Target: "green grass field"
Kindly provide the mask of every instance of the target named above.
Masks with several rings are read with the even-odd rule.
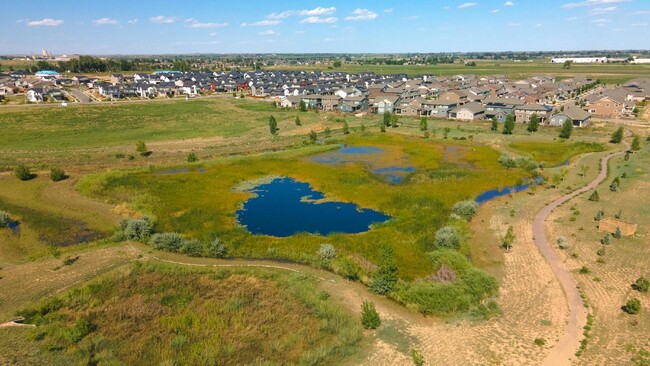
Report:
[[[544,162],[550,167],[562,164],[573,156],[590,152],[605,151],[605,146],[599,143],[573,142],[567,142],[562,139],[559,143],[541,142],[513,142],[509,144],[509,148],[521,155],[530,157],[539,162]]]
[[[330,364],[338,362],[359,349],[362,335],[357,321],[330,300],[328,295],[319,289],[315,280],[305,275],[268,270],[228,270],[186,269],[172,265],[152,264],[135,264],[128,273],[113,272],[82,287],[76,288],[17,313],[26,317],[26,322],[38,326],[32,330],[0,330],[4,333],[0,345],[4,350],[1,358],[10,363],[61,365],[78,364],[133,364],[152,365],[167,364],[188,365],[211,364],[237,365],[246,364]]]
[[[588,77],[601,80],[606,83],[612,84],[621,83],[638,77],[650,77],[650,65],[618,64],[573,64],[570,69],[564,69],[562,64],[552,64],[547,61],[538,60],[531,62],[497,61],[478,61],[476,67],[467,67],[462,64],[416,65],[345,65],[334,70],[344,72],[357,73],[369,71],[381,74],[392,74],[405,73],[410,76],[421,75],[451,76],[461,74],[474,74],[479,76],[498,75],[505,75],[514,80],[523,79],[537,75],[552,75],[559,79],[564,79],[574,77]],[[311,65],[300,65],[301,70],[323,70],[323,66]],[[277,69],[295,69],[299,66],[282,66]]]

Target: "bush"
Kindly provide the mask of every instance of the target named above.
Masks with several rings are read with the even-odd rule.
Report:
[[[570,248],[571,247],[566,237],[562,236],[559,236],[557,240],[558,246],[560,249],[565,250]]]
[[[607,232],[601,240],[601,244],[605,245],[609,245],[611,241],[611,234]]]
[[[516,166],[516,164],[515,159],[514,159],[508,155],[504,154],[499,157],[498,162],[502,165],[507,168],[515,168]]]
[[[413,359],[413,364],[416,366],[424,366],[425,362],[424,356],[416,349],[414,347],[411,351],[412,361]]]
[[[16,176],[19,180],[26,181],[31,179],[34,177],[29,168],[22,164],[20,165],[19,165],[14,168],[14,172]]]
[[[141,156],[145,156],[149,155],[149,152],[144,141],[138,141],[136,144],[136,152],[138,152]]]
[[[180,252],[188,255],[192,257],[199,257],[203,255],[204,248],[202,243],[196,239],[183,239],[181,249],[180,247]]]
[[[450,226],[446,226],[437,230],[435,234],[434,245],[438,248],[443,248],[458,249],[461,243],[460,236],[456,228]]]
[[[622,232],[619,226],[617,226],[615,232],[613,236],[618,239],[621,239],[623,237]]]
[[[472,200],[467,200],[469,201],[464,201],[456,203],[453,207],[452,210],[453,213],[464,218],[469,221],[476,215],[478,208],[478,204]]]
[[[603,210],[598,210],[595,216],[594,215],[594,220],[597,221],[601,221],[604,215],[604,214]]]
[[[589,197],[589,201],[598,202],[599,200],[599,196],[598,191],[595,190]]]
[[[153,233],[153,229],[154,223],[150,218],[145,216],[141,219],[130,219],[122,220],[120,225],[125,239],[129,240],[140,241],[146,240]]]
[[[639,277],[632,286],[633,289],[637,291],[645,293],[649,291],[650,287],[650,281],[644,277]]]
[[[605,255],[606,253],[606,246],[603,245],[602,247],[597,250],[596,254],[601,257]]]
[[[4,228],[8,227],[11,220],[9,215],[8,213],[4,211],[0,211],[0,228]]]
[[[349,280],[358,281],[360,277],[360,270],[358,264],[352,259],[348,257],[344,257],[346,258],[341,258],[337,260],[336,274],[337,273]]]
[[[590,269],[588,267],[584,266],[582,266],[579,271],[579,273],[583,274],[587,274],[591,273]]]
[[[172,252],[179,252],[183,244],[183,240],[182,236],[178,233],[172,232],[162,233],[154,234],[150,239],[149,243],[154,249],[159,250],[164,250]]]
[[[369,290],[374,293],[384,295],[393,291],[394,287],[398,280],[397,268],[392,247],[389,245],[384,245],[381,249],[380,257],[378,266],[379,266],[378,270],[374,273],[373,279],[369,286]]]
[[[336,256],[336,251],[333,245],[328,243],[326,243],[321,245],[317,253],[318,257],[322,260],[324,261],[328,261],[334,259]]]
[[[67,176],[63,170],[59,168],[53,167],[50,172],[50,179],[55,182],[61,181],[66,179],[68,177]]]
[[[624,131],[623,127],[619,127],[611,136],[610,142],[613,143],[620,143],[622,140],[624,136]]]
[[[198,159],[197,155],[193,152],[192,152],[188,154],[187,161],[191,163],[194,162],[198,161]]]
[[[628,300],[624,306],[623,307],[623,311],[627,313],[632,315],[637,314],[640,312],[641,308],[641,303],[639,299],[637,298],[633,298],[629,300]]]
[[[378,312],[376,310],[374,303],[365,300],[362,304],[361,323],[364,329],[377,329],[381,323]]]
[[[542,345],[543,347],[546,343],[545,339],[541,338],[537,338],[535,339],[534,340],[534,344],[541,347]]]
[[[210,257],[217,258],[224,258],[227,254],[227,249],[224,244],[219,238],[215,238],[209,245],[207,250]]]

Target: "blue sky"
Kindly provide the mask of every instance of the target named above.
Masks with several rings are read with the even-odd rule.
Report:
[[[428,1],[422,0],[400,1],[296,1],[292,0],[276,1],[161,0],[53,1],[11,1],[11,6],[1,5],[0,22],[5,28],[0,34],[0,54],[37,53],[44,47],[56,54],[69,53],[93,54],[222,53],[407,52],[558,50],[609,49],[650,49],[650,0],[492,0]]]

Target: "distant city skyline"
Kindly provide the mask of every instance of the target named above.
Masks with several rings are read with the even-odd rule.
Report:
[[[169,2],[165,1],[57,2],[36,0],[27,2],[16,2],[4,7],[0,19],[6,28],[0,35],[0,54],[40,54],[43,47],[55,54],[73,53],[101,55],[120,54],[243,53],[371,53],[592,50],[650,49],[650,0],[580,0],[520,1],[487,0],[465,1],[414,1],[397,3],[390,1],[268,1],[222,2],[201,0]]]

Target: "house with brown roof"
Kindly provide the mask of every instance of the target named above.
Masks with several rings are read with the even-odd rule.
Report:
[[[549,119],[549,125],[554,126],[562,126],[564,122],[569,118],[572,122],[574,127],[583,127],[587,126],[590,122],[591,114],[577,107],[570,107],[565,109],[565,111],[554,115]]]
[[[541,123],[544,123],[548,117],[548,115],[550,108],[540,104],[524,104],[514,108],[515,120],[520,123],[528,123],[532,115],[535,114],[539,117]]]
[[[450,111],[450,119],[464,120],[469,121],[482,119],[484,117],[485,111],[483,104],[476,102],[472,102],[459,106],[455,108]]]

